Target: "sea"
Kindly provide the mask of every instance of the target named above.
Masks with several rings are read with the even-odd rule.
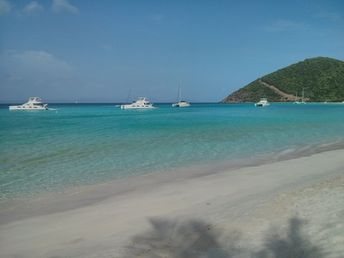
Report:
[[[157,108],[152,110],[122,110],[115,104],[50,104],[51,111],[8,111],[8,105],[0,105],[0,199],[7,199],[33,196],[47,192],[59,191],[79,186],[90,185],[151,173],[168,173],[182,168],[210,166],[225,162],[226,164],[255,157],[274,157],[280,153],[292,153],[300,149],[312,149],[325,144],[339,144],[344,142],[344,104],[312,104],[272,103],[269,107],[258,108],[251,104],[225,104],[199,103],[187,108],[172,108],[170,104],[156,104]]]

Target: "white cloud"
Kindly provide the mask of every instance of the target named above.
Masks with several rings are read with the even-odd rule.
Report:
[[[0,15],[6,14],[7,13],[11,11],[12,7],[10,3],[6,0],[0,0]]]
[[[1,92],[0,101],[20,99],[23,100],[29,96],[34,95],[53,98],[59,95],[63,96],[65,91],[73,88],[78,82],[78,77],[75,68],[73,67],[65,61],[46,51],[42,50],[29,50],[25,51],[7,50],[2,53],[0,57],[0,82]]]
[[[61,60],[60,60],[53,55],[45,51],[27,50],[29,51],[19,52],[14,51],[9,52],[12,53],[11,57],[15,60],[19,61],[22,64],[35,64],[35,66],[53,66],[56,68],[60,68],[69,69],[70,67],[67,63]]]
[[[71,4],[70,4],[68,0],[53,0],[52,10],[56,13],[69,12],[67,13],[77,14],[79,13],[79,9]]]
[[[303,30],[307,28],[306,24],[300,22],[296,22],[288,20],[277,20],[271,24],[264,27],[263,29],[268,32],[275,32],[292,31]]]
[[[2,78],[9,80],[15,78],[21,78],[24,80],[32,81],[45,80],[43,81],[52,80],[59,80],[68,77],[72,74],[73,70],[72,66],[66,62],[45,51],[40,51],[32,50],[24,51],[20,52],[11,50],[12,51],[5,51],[1,59],[0,67],[3,73]]]
[[[42,5],[35,1],[33,1],[29,3],[23,8],[23,13],[30,14],[32,14],[40,12],[44,10],[44,7]]]

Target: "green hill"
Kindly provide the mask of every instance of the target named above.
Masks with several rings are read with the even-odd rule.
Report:
[[[244,87],[234,92],[224,99],[222,102],[226,103],[239,102],[256,102],[262,97],[267,97],[269,101],[281,102],[288,101],[294,101],[296,98],[296,93],[300,97],[304,88],[304,97],[310,101],[335,101],[333,102],[344,101],[344,62],[339,60],[323,57],[317,57],[308,59],[289,66],[262,77],[250,83]]]

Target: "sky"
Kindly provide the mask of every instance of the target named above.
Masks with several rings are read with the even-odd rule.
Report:
[[[184,99],[194,102],[216,102],[259,77],[296,62],[312,57],[323,56],[344,60],[344,1],[323,0],[303,1],[275,1],[165,0],[104,0],[100,1],[88,0],[0,0],[0,103],[22,103],[31,96],[39,96],[46,102],[124,102],[131,101],[140,96],[148,97],[152,102],[172,102],[177,100],[179,86]]]

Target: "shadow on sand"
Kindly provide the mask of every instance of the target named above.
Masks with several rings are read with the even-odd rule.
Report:
[[[289,221],[289,226],[286,233],[285,231],[283,234],[279,234],[272,228],[270,229],[265,238],[264,248],[258,252],[252,255],[252,257],[263,258],[271,258],[269,257],[278,258],[320,258],[324,257],[323,253],[321,248],[311,243],[311,242],[302,232],[302,228],[307,222],[298,218],[291,218]]]
[[[156,258],[161,257],[191,258],[202,257],[218,257],[220,258],[231,257],[235,254],[240,251],[235,248],[231,248],[230,252],[223,247],[218,240],[221,236],[221,232],[213,229],[211,225],[199,220],[191,220],[182,222],[159,219],[151,219],[150,222],[152,227],[152,231],[145,232],[136,236],[132,239],[132,243],[128,248],[128,253],[126,257],[152,257]]]
[[[302,228],[306,222],[298,218],[291,218],[286,232],[277,232],[276,228],[272,227],[267,232],[264,240],[264,244],[261,250],[257,251],[248,250],[240,246],[240,241],[241,237],[239,232],[221,232],[215,229],[209,224],[199,220],[191,220],[182,222],[160,219],[150,219],[152,230],[136,235],[132,240],[127,250],[126,258],[132,257],[159,258],[223,258],[240,257],[263,258],[320,258],[324,257],[321,248],[314,245],[311,242],[302,232]]]

